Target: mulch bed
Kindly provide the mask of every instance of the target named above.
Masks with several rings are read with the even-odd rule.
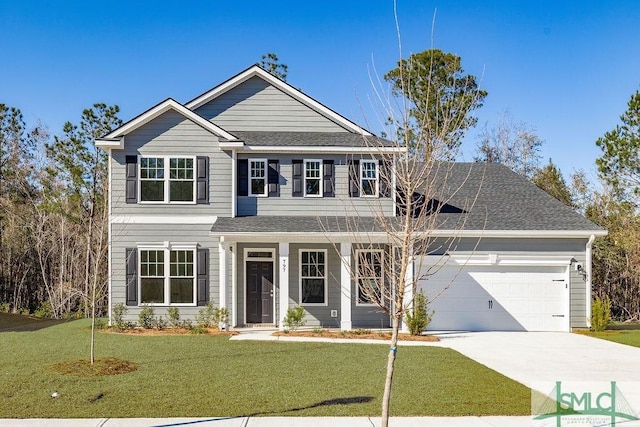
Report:
[[[230,336],[237,335],[238,331],[222,331],[217,328],[195,328],[191,329],[181,328],[151,329],[136,327],[137,328],[123,329],[119,329],[111,328],[100,330],[109,333],[127,334],[132,335],[156,336],[179,335],[200,335],[223,336]]]
[[[333,331],[324,329],[320,331],[316,331],[302,330],[285,332],[281,331],[276,332],[272,335],[279,336],[306,337],[319,338],[348,339],[366,339],[389,340],[391,339],[391,332],[379,332],[347,331]],[[423,335],[417,336],[401,333],[398,338],[401,341],[412,341],[435,342],[441,341],[438,337],[430,335]]]

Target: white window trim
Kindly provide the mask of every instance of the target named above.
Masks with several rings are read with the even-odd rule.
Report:
[[[305,159],[303,163],[303,175],[304,179],[303,183],[304,193],[304,197],[315,198],[322,198],[324,193],[323,184],[323,161],[320,159]],[[318,194],[307,194],[307,187],[306,183],[307,179],[307,163],[312,163],[310,162],[315,162],[319,163],[319,177],[317,178],[319,181],[319,190]],[[316,179],[315,177],[311,179]]]
[[[360,303],[360,288],[359,284],[360,278],[360,269],[359,267],[360,253],[376,252],[381,254],[381,268],[382,280],[384,280],[384,275],[385,251],[382,249],[356,249],[355,254],[355,258],[356,280],[355,284],[356,288],[356,306],[370,307],[379,305],[372,303]],[[384,282],[382,285],[384,286]]]
[[[376,160],[364,160],[360,160],[359,173],[360,197],[369,198],[375,198],[379,197],[379,179],[380,171],[379,162]],[[363,173],[364,163],[370,163],[374,164],[376,173],[375,184],[375,193],[371,195],[364,194],[363,189],[363,180],[364,182]]]
[[[266,197],[268,194],[268,163],[267,159],[249,159],[248,170],[248,175],[249,180],[248,187],[248,196],[253,197]],[[264,189],[262,194],[252,194],[252,180],[255,178],[252,178],[251,173],[252,162],[262,162],[264,166],[264,178],[263,176]]]
[[[165,307],[169,306],[188,307],[197,306],[197,245],[181,243],[172,244],[168,242],[144,245],[137,246],[137,282],[138,306],[144,306]],[[170,297],[170,253],[172,250],[193,251],[193,303],[169,303]],[[164,251],[164,291],[165,299],[163,303],[142,303],[141,280],[141,251]]]
[[[190,155],[171,155],[167,156],[150,154],[148,155],[138,155],[137,174],[137,182],[138,204],[165,204],[191,205],[196,204],[196,189],[197,161],[196,156]],[[193,163],[193,176],[192,180],[193,186],[193,201],[169,201],[169,184],[171,181],[169,177],[170,175],[170,159],[192,159]],[[142,162],[140,160],[144,158],[149,158],[164,159],[164,176],[163,180],[164,184],[164,197],[163,201],[142,201],[141,184],[143,180],[141,177]]]
[[[298,267],[299,289],[299,304],[302,306],[328,306],[328,253],[326,249],[300,249],[298,255]],[[302,252],[320,252],[324,253],[324,269],[325,273],[323,278],[324,282],[324,303],[303,303],[302,298],[303,293],[302,290]]]

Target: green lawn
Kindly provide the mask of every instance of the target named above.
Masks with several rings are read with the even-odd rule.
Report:
[[[59,362],[89,357],[89,321],[79,320],[26,332],[0,332],[0,417],[159,417],[276,415],[307,416],[362,416],[379,414],[388,347],[383,345],[229,341],[227,337],[195,335],[175,336],[140,336],[97,333],[97,357],[115,357],[136,363],[139,368],[134,372],[115,376],[81,377],[59,374],[50,367]],[[530,390],[523,386],[451,350],[433,347],[401,347],[398,355],[391,415],[400,416],[524,415],[530,413]],[[55,391],[61,395],[56,399],[49,397]]]
[[[611,341],[636,347],[640,347],[640,324],[636,323],[613,323],[604,332],[582,332],[586,335]]]

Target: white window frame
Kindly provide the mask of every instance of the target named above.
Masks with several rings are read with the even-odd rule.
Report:
[[[137,247],[138,254],[137,265],[137,274],[138,306],[180,306],[189,307],[197,305],[197,245],[193,244],[171,244],[166,242],[162,245],[143,245]],[[193,303],[170,303],[171,278],[170,269],[170,257],[171,251],[191,251],[193,254]],[[146,303],[142,302],[142,277],[141,273],[142,269],[141,251],[164,251],[164,276],[162,276],[164,280],[164,301],[161,303]],[[178,277],[185,277],[183,276],[175,276]]]
[[[266,197],[268,193],[268,163],[266,159],[249,159],[248,172],[249,177],[248,190],[248,195],[254,197]],[[252,181],[257,178],[252,177],[252,167],[253,163],[257,163],[260,162],[263,164],[264,175],[262,178],[264,184],[263,189],[264,187],[263,193],[258,193],[254,194],[252,191]]]
[[[370,276],[361,276],[360,271],[360,253],[380,253],[381,267],[381,272],[382,276],[380,279],[382,287],[380,291],[381,298],[384,291],[384,277],[385,251],[382,249],[356,249],[355,254],[355,258],[356,280],[355,284],[356,288],[356,306],[365,306],[369,307],[373,306],[377,306],[379,305],[373,302],[370,303],[360,302],[360,292],[361,292],[359,283],[362,278],[372,277]]]
[[[138,177],[137,181],[138,203],[143,204],[184,204],[182,205],[196,204],[196,186],[197,164],[196,156],[190,155],[175,155],[165,156],[148,154],[150,155],[138,155]],[[143,201],[141,187],[142,182],[150,179],[141,179],[142,163],[142,159],[146,158],[163,159],[164,167],[164,174],[163,178],[164,186],[164,196],[162,201]],[[189,180],[182,180],[170,179],[170,163],[171,159],[188,159],[192,160],[193,168],[193,177]],[[170,191],[169,189],[171,181],[192,181],[192,201],[169,201]],[[154,179],[155,181],[159,181],[158,179]]]
[[[304,197],[313,197],[311,198],[323,197],[323,163],[321,159],[305,159],[303,164],[304,168],[303,172],[304,180],[303,184],[304,190]],[[319,166],[318,165],[318,170],[319,174],[318,178],[307,178],[307,163],[317,162]],[[318,188],[319,189],[318,194],[308,194],[307,191],[307,184],[306,186],[307,179],[318,179],[319,183]]]
[[[379,196],[379,162],[376,160],[360,160],[360,166],[359,177],[360,193],[361,197],[369,197],[373,198]],[[365,194],[364,190],[363,181],[369,181],[374,180],[371,178],[366,178],[363,176],[364,168],[365,164],[373,164],[375,168],[375,187],[374,185],[375,190],[374,194]]]
[[[299,304],[302,306],[328,306],[328,251],[325,249],[300,249],[298,255],[299,260],[298,260],[299,292]],[[313,276],[302,276],[302,256],[303,252],[309,252],[324,253],[324,277],[322,277],[324,284],[323,283],[324,295],[324,301],[321,303],[304,303],[302,299],[303,295],[303,279],[318,279],[321,277]]]

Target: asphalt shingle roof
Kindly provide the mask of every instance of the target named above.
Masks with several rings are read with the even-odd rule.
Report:
[[[249,146],[309,146],[332,147],[366,147],[370,146],[375,147],[393,147],[395,143],[375,136],[367,136],[355,133],[347,132],[277,132],[255,131],[236,131],[232,133]]]
[[[450,195],[441,197],[447,204],[438,215],[436,228],[443,230],[459,230],[512,231],[516,230],[545,231],[598,231],[602,229],[569,207],[560,202],[523,177],[498,164],[464,163],[454,163],[447,170],[447,181],[439,185],[440,193]],[[262,233],[266,232],[305,233],[347,232],[356,228],[361,232],[381,230],[374,218],[360,217],[355,225],[352,219],[338,216],[334,217],[298,216],[251,216],[232,218],[218,218],[212,228],[214,234],[235,233]],[[442,172],[436,182],[444,181]]]

